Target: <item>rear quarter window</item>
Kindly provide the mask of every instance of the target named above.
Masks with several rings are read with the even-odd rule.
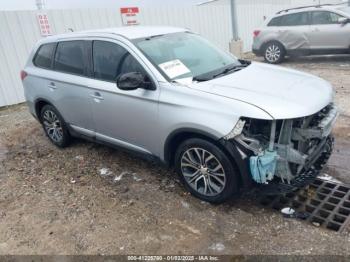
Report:
[[[34,58],[33,62],[35,66],[47,69],[50,69],[51,67],[54,49],[55,49],[56,43],[51,43],[47,44],[41,45],[37,52]]]
[[[54,70],[64,72],[80,75],[85,75],[85,65],[88,64],[84,62],[88,59],[86,59],[85,52],[85,41],[81,40],[77,40],[73,41],[69,41],[59,42],[57,48],[55,58],[54,66]]]
[[[281,21],[281,17],[274,17],[268,24],[268,26],[280,26]]]

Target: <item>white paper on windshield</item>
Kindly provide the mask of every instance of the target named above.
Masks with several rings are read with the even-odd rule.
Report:
[[[160,64],[159,63],[159,67],[166,73],[168,77],[172,79],[179,76],[192,72],[178,59],[170,61]]]

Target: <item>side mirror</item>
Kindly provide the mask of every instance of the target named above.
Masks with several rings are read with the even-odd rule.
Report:
[[[139,72],[129,72],[131,73],[126,73],[119,76],[117,79],[116,83],[118,88],[122,90],[128,91],[135,90],[139,88],[150,89],[152,89],[152,84],[149,80],[148,82],[148,77]]]
[[[349,18],[341,17],[338,19],[338,23],[341,24],[345,25],[346,24],[350,22],[350,19]]]

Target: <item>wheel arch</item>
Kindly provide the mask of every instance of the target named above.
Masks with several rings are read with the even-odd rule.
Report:
[[[49,100],[42,98],[37,98],[34,103],[35,112],[37,119],[41,120],[40,119],[40,116],[42,108],[46,105],[50,105],[54,107],[55,107]]]
[[[230,148],[225,145],[227,144],[223,142],[224,138],[219,138],[211,134],[201,130],[190,128],[182,128],[172,132],[167,138],[164,147],[164,162],[167,167],[173,167],[174,163],[174,159],[178,146],[184,141],[191,138],[200,138],[210,142],[214,144],[222,150],[236,166],[239,171],[238,177],[240,185],[246,185],[247,178],[242,177],[246,174],[246,164],[244,160],[240,158],[240,155]]]
[[[215,136],[214,135],[204,131],[198,129],[190,128],[181,128],[176,130],[175,130],[170,134],[168,136],[164,144],[164,161],[167,166],[170,167],[173,165],[174,158],[178,145],[184,141],[191,138],[201,138],[207,140],[216,144],[216,142],[220,139]]]
[[[261,49],[261,50],[264,55],[265,50],[267,45],[271,43],[276,43],[280,44],[283,48],[284,53],[288,52],[287,51],[286,47],[285,46],[281,41],[275,39],[271,39],[266,41],[262,44]]]

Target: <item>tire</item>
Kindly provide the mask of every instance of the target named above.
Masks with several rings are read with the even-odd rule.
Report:
[[[40,121],[43,127],[45,133],[51,142],[55,145],[61,148],[68,146],[71,140],[71,137],[68,131],[67,125],[60,114],[56,108],[51,105],[45,105],[42,109],[40,115]]]
[[[175,169],[186,189],[193,195],[202,200],[212,203],[222,203],[230,198],[239,191],[239,186],[238,182],[239,172],[236,166],[221,149],[214,144],[205,140],[197,138],[192,138],[183,142],[178,148],[176,152],[174,161]],[[202,156],[200,161],[199,155]],[[204,159],[208,161],[203,161]]]
[[[280,64],[278,63],[284,62],[283,61],[285,57],[285,50],[282,44],[278,42],[274,41],[266,44],[264,48],[264,58],[267,63],[274,64]]]

